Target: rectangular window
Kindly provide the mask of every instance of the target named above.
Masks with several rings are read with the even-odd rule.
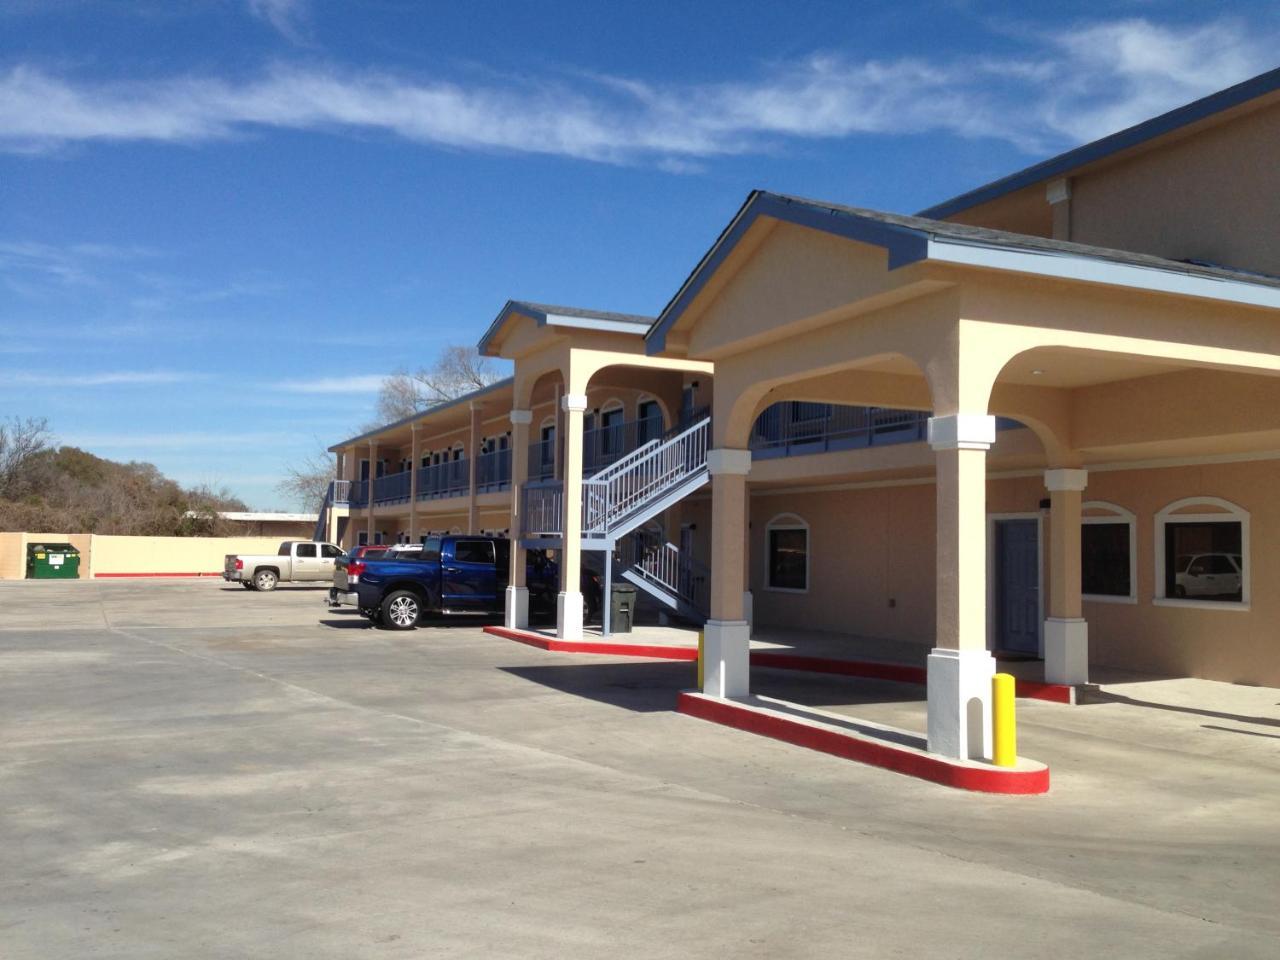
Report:
[[[1082,571],[1081,590],[1084,595],[1108,597],[1131,597],[1132,584],[1130,526],[1127,522],[1083,523],[1081,531],[1081,559]]]
[[[1245,562],[1242,550],[1242,524],[1237,521],[1195,521],[1191,522],[1166,522],[1164,527],[1165,549],[1165,598],[1224,602],[1241,602]]]
[[[656,401],[651,400],[640,403],[638,410],[638,417],[637,444],[642,445],[661,436],[662,430],[662,416],[661,409]]]
[[[317,549],[315,544],[311,543],[299,543],[296,549],[296,556],[303,558],[315,558],[317,555]]]
[[[325,558],[335,558],[342,555],[342,551],[335,546],[328,544],[321,545],[321,555]]]
[[[454,557],[456,561],[461,563],[494,564],[494,549],[491,541],[471,540],[460,540],[455,543]]]
[[[771,528],[768,532],[768,587],[772,589],[802,591],[807,589],[808,557],[808,530],[804,528]]]

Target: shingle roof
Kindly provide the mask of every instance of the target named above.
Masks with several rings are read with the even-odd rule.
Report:
[[[1077,256],[1198,276],[1280,287],[1280,276],[1194,261],[1179,261],[1141,253],[1053,239],[917,216],[897,214],[786,195],[768,194],[782,202],[804,205],[815,210],[825,210],[838,215],[849,215],[901,228],[933,238],[972,243],[985,246]]]

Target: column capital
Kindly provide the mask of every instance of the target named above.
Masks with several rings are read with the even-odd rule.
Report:
[[[519,409],[513,408],[510,412],[509,417],[511,424],[516,425],[522,424],[527,425],[531,423],[532,419],[532,411],[528,409]]]
[[[1044,483],[1047,490],[1051,492],[1060,492],[1064,491],[1075,492],[1083,491],[1087,486],[1089,472],[1085,469],[1059,468],[1046,470],[1044,474]]]
[[[485,405],[483,401],[477,400],[471,400],[469,403],[469,409],[473,412],[477,412],[483,410]]]
[[[586,394],[564,394],[561,399],[561,403],[562,409],[568,412],[584,412],[588,406],[588,399]]]
[[[995,440],[996,426],[996,417],[985,414],[971,414],[960,413],[938,417],[930,417],[928,421],[928,441],[935,451],[964,449],[971,450],[988,450]]]
[[[751,450],[727,448],[718,448],[708,451],[707,458],[708,471],[712,476],[721,475],[747,475],[750,471],[752,459]]]

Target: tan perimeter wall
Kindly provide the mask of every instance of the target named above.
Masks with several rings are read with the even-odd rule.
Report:
[[[141,537],[80,534],[0,533],[0,579],[21,579],[25,577],[26,544],[48,540],[70,542],[81,551],[81,578],[147,574],[212,574],[222,572],[225,553],[275,554],[282,537],[181,538],[177,537]]]
[[[1280,506],[1274,493],[1280,489],[1280,460],[1092,473],[1084,499],[1108,501],[1137,514],[1137,603],[1085,602],[1091,663],[1151,673],[1280,686],[1280,593],[1274,586],[1280,577]],[[763,627],[789,627],[848,633],[932,645],[935,627],[935,487],[931,484],[751,496],[750,579],[756,623]],[[1194,496],[1220,497],[1250,512],[1251,609],[1155,606],[1155,515],[1173,501]],[[807,594],[773,592],[765,587],[765,536],[769,520],[786,512],[801,517],[810,527],[810,585]],[[1049,534],[1048,513],[1038,507],[1045,494],[1039,476],[989,481],[988,513],[1042,514],[1045,542]],[[708,556],[709,502],[701,498],[684,505],[682,520],[696,523],[695,554],[705,562]],[[1049,554],[1047,541],[1041,547],[1047,587]]]

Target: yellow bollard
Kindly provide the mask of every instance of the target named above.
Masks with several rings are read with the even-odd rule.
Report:
[[[1017,754],[1015,707],[1015,679],[1011,674],[996,673],[992,679],[993,762],[996,766],[1011,767],[1016,766]]]
[[[698,634],[697,657],[697,688],[698,692],[702,692],[704,687],[704,632],[699,630]]]

